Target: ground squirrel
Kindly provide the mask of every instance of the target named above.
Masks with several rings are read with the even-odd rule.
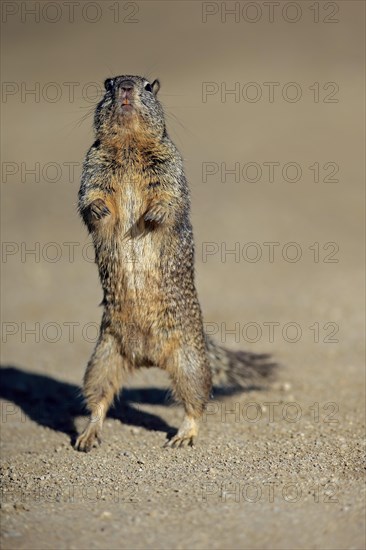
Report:
[[[86,156],[79,195],[79,211],[93,239],[96,259],[103,291],[103,313],[98,341],[85,373],[83,391],[87,406],[91,414],[88,426],[76,441],[76,449],[87,452],[100,440],[103,420],[128,373],[139,367],[157,366],[168,372],[172,380],[174,396],[184,404],[185,418],[177,433],[166,445],[173,446],[192,443],[198,432],[198,424],[211,393],[213,382],[239,387],[254,374],[267,375],[272,367],[266,356],[226,350],[205,337],[202,316],[194,280],[194,248],[190,212],[189,190],[183,168],[181,155],[167,134],[163,109],[156,96],[161,85],[157,79],[151,83],[143,77],[125,75],[105,80],[105,95],[96,108],[94,120],[96,139]]]

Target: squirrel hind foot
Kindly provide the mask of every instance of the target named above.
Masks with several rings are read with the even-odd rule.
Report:
[[[187,415],[184,420],[176,435],[174,436],[164,444],[164,447],[176,448],[180,448],[186,446],[193,446],[197,437],[198,433],[198,426],[197,422],[194,418]]]
[[[87,453],[91,451],[94,446],[100,446],[102,441],[101,442],[100,430],[97,426],[90,424],[77,439],[74,448],[78,451]]]

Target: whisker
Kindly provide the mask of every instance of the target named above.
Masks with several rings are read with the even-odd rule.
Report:
[[[70,122],[65,125],[66,129],[67,127],[71,127],[74,129],[81,126],[85,121],[92,117],[95,109],[95,105],[86,108],[89,110],[85,113],[81,115],[83,116],[77,118],[77,119]],[[83,108],[85,109],[86,107],[81,107],[80,105],[79,109]]]
[[[178,117],[173,113],[169,111],[166,111],[165,114],[167,118],[174,121],[183,129],[188,133],[191,135],[193,135],[193,134]]]

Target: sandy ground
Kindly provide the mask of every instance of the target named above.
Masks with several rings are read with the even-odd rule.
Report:
[[[270,23],[266,3],[258,2],[261,12],[241,1],[238,22],[221,12],[221,3],[167,2],[112,3],[98,2],[100,13],[80,2],[71,21],[63,6],[59,22],[51,4],[43,1],[38,23],[22,12],[22,4],[7,2],[2,42],[3,92],[2,271],[1,447],[2,469],[2,549],[161,548],[358,549],[365,548],[364,425],[364,265],[363,246],[364,2],[318,3],[318,14],[313,2],[281,2]],[[161,99],[165,106],[169,131],[183,154],[192,192],[192,214],[196,244],[197,283],[208,330],[232,348],[269,352],[283,365],[274,384],[210,402],[196,447],[172,451],[161,447],[180,422],[183,410],[166,399],[169,381],[158,368],[141,372],[132,378],[106,422],[102,447],[87,455],[76,453],[70,444],[87,419],[77,392],[95,340],[101,293],[87,235],[75,210],[82,158],[92,141],[93,86],[112,74],[141,74],[162,79]],[[239,89],[239,96],[225,95],[225,90]],[[224,174],[236,164],[237,176]]]

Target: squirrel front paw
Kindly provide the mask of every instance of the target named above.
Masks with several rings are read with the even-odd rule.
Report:
[[[151,206],[144,216],[144,220],[147,222],[154,222],[160,224],[164,223],[167,220],[168,216],[168,206],[164,203],[155,203],[155,204]]]
[[[96,200],[92,202],[89,208],[90,216],[95,220],[99,220],[105,217],[111,213],[109,209],[106,205],[104,201],[101,199],[96,199]]]

